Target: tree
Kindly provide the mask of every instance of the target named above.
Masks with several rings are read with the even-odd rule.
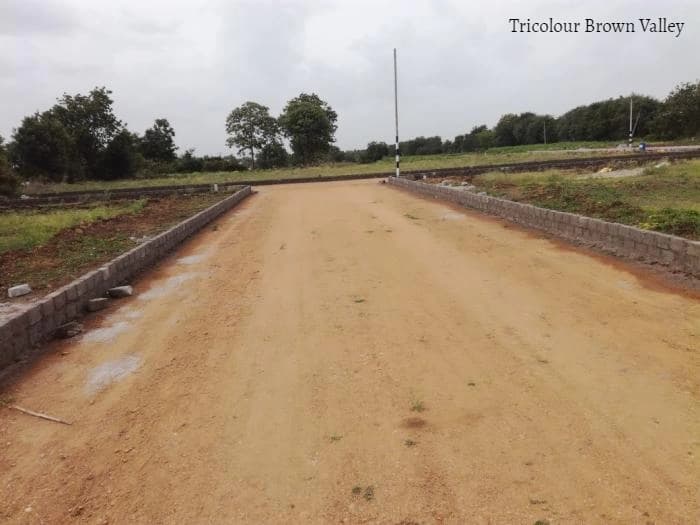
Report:
[[[167,119],[156,119],[153,126],[145,131],[139,143],[139,150],[145,159],[161,162],[167,162],[175,160],[177,147],[174,142],[175,132],[171,126]]]
[[[653,132],[663,138],[694,137],[700,133],[700,81],[694,84],[686,83],[676,86],[663,103],[653,124]]]
[[[21,176],[27,178],[43,178],[55,181],[61,181],[78,168],[74,165],[73,142],[61,121],[57,119],[54,113],[50,111],[42,112],[24,118],[19,128],[15,129],[13,135],[13,146],[11,152],[11,158]]]
[[[312,163],[322,158],[330,152],[330,148],[335,139],[334,134],[337,129],[337,113],[331,108],[329,104],[322,100],[315,94],[307,94],[303,93],[288,102],[279,120],[282,129],[285,135],[290,141],[290,145],[298,163],[305,165]]]
[[[186,150],[179,160],[177,170],[179,172],[185,173],[192,172],[201,172],[204,166],[204,160],[194,155],[195,149],[191,148]]]
[[[269,114],[269,108],[254,102],[249,101],[231,111],[226,120],[226,131],[230,135],[227,141],[227,145],[232,148],[238,146],[238,153],[250,152],[251,166],[255,170],[255,151],[276,140],[279,134],[278,122]]]
[[[97,177],[98,164],[101,154],[112,140],[124,127],[121,121],[117,119],[113,112],[112,106],[113,102],[110,96],[112,92],[104,87],[93,89],[87,96],[79,94],[72,96],[64,94],[50,111],[64,127],[70,137],[73,144],[73,153],[75,162],[80,168],[79,172],[69,173],[69,178],[73,179],[85,176],[89,178]]]
[[[125,129],[115,135],[101,154],[99,162],[99,169],[97,173],[97,178],[105,180],[113,180],[121,178],[128,178],[134,176],[138,168],[137,151],[138,137]]]
[[[12,172],[8,159],[3,137],[0,135],[0,195],[4,195],[9,196],[14,194],[18,186],[18,181]]]
[[[261,148],[258,157],[258,167],[262,169],[267,169],[283,167],[287,166],[289,163],[289,155],[283,145],[278,141],[270,141]]]
[[[368,143],[366,150],[362,153],[360,158],[361,162],[370,163],[380,160],[384,157],[389,155],[389,149],[388,145],[384,142],[373,142]]]

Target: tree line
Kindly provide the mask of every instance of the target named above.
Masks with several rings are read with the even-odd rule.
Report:
[[[629,97],[619,97],[577,107],[557,117],[529,112],[503,115],[493,128],[483,125],[473,127],[469,133],[455,136],[452,140],[443,140],[440,136],[420,137],[400,142],[399,148],[402,155],[427,155],[453,153],[477,152],[497,147],[551,143],[566,141],[626,141],[629,130]],[[700,82],[679,84],[662,102],[650,96],[633,95],[633,127],[637,138],[665,140],[697,137],[700,133]],[[336,155],[336,160],[360,162],[373,162],[387,155],[394,155],[395,147],[384,142],[370,142],[365,149],[342,152]]]
[[[113,179],[183,172],[262,169],[327,162],[374,162],[394,153],[394,146],[380,141],[372,141],[363,149],[342,151],[334,145],[338,115],[328,103],[315,94],[302,93],[288,101],[280,115],[272,116],[268,107],[251,100],[232,110],[225,119],[226,143],[241,156],[197,156],[192,148],[178,155],[174,130],[166,118],[159,118],[141,135],[134,133],[114,114],[112,92],[104,87],[97,87],[85,95],[64,95],[48,110],[25,117],[7,144],[0,136],[0,193],[11,193],[18,184],[18,178],[73,182],[88,179]],[[492,129],[485,125],[474,126],[468,133],[444,141],[440,136],[415,138],[399,143],[402,155],[425,155],[482,151],[495,147],[571,141],[623,141],[627,137],[629,122],[629,97],[619,97],[577,107],[557,117],[529,112],[503,115]],[[680,84],[662,101],[646,96],[634,95],[635,137],[670,139],[696,137],[700,131],[700,82]]]

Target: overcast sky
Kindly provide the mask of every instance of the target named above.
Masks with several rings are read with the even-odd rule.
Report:
[[[0,134],[7,138],[25,115],[49,108],[62,93],[87,93],[92,87],[105,85],[113,91],[116,114],[134,131],[141,133],[157,118],[167,117],[176,131],[176,143],[182,148],[194,147],[199,154],[226,153],[224,123],[229,110],[250,99],[268,106],[277,116],[287,100],[303,92],[315,92],[338,112],[337,145],[343,149],[361,148],[370,140],[394,141],[392,47],[398,47],[400,131],[402,138],[436,134],[448,139],[483,123],[493,125],[502,113],[532,111],[556,115],[581,104],[634,91],[662,98],[678,83],[700,78],[700,4],[697,0],[635,1],[505,1],[497,0],[369,1],[163,0],[0,0]],[[508,18],[534,19],[622,21],[661,17],[686,23],[681,36],[637,32],[628,34],[513,34]]]

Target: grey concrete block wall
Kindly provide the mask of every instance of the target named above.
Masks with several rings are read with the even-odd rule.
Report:
[[[700,243],[679,237],[641,229],[629,226],[574,214],[541,208],[530,205],[488,196],[450,187],[392,177],[388,179],[389,184],[424,195],[434,197],[506,219],[525,226],[541,230],[561,238],[588,245],[619,256],[665,266],[674,271],[678,271],[700,278]]]
[[[252,193],[251,186],[246,186],[229,197],[183,221],[155,237],[124,253],[97,269],[89,272],[72,282],[49,294],[26,310],[0,323],[0,370],[27,355],[32,349],[49,339],[59,326],[80,316],[85,311],[88,300],[105,295],[108,289],[123,283],[140,271],[149,267],[180,243],[226,211],[231,209]]]

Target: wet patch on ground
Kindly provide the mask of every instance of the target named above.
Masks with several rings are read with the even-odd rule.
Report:
[[[89,373],[85,388],[88,394],[93,394],[102,390],[111,384],[119,381],[131,374],[139,368],[141,364],[141,357],[134,355],[128,355],[117,359],[106,362],[92,369]]]

